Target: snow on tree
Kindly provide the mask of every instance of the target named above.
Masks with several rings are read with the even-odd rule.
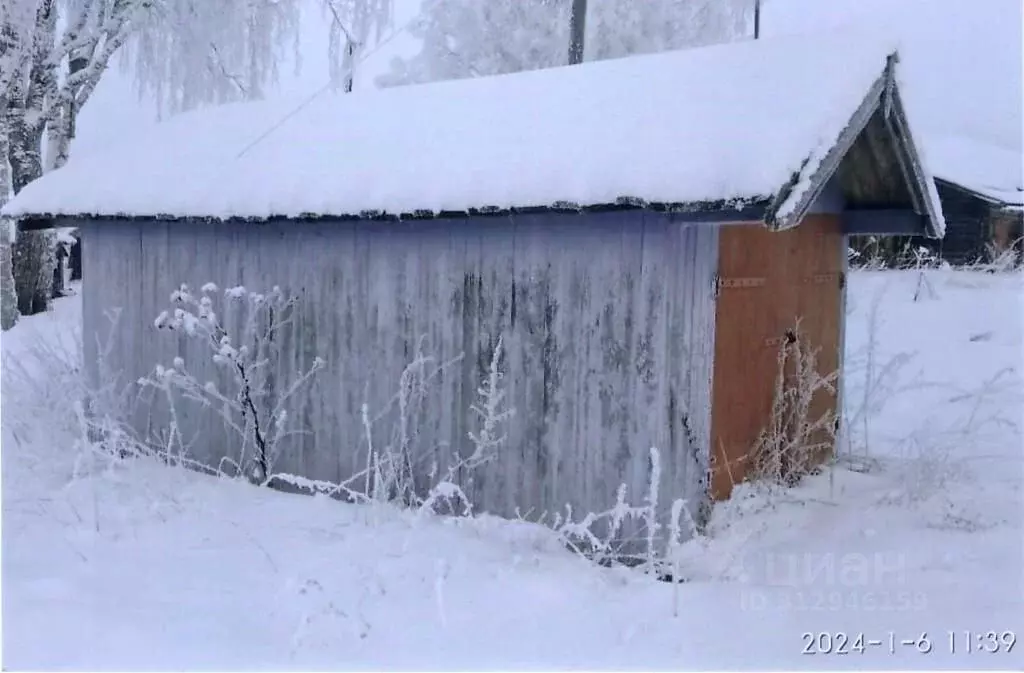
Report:
[[[1,189],[15,193],[50,169],[60,167],[66,160],[74,130],[75,116],[89,98],[113,55],[124,44],[136,22],[152,7],[154,0],[0,0],[0,100],[6,144],[4,174],[10,176]],[[24,315],[45,310],[50,298],[56,238],[51,232],[25,232],[16,238],[13,248],[13,271],[19,309]],[[43,156],[44,135],[48,144],[47,156]]]
[[[507,73],[564,65],[568,61],[571,0],[424,0],[419,18],[409,30],[423,41],[420,52],[409,59],[393,59],[390,71],[376,80],[382,87]],[[745,33],[752,6],[749,0],[589,0],[585,23],[584,60],[597,60],[726,41]]]
[[[333,84],[341,86],[345,92],[351,92],[354,85],[355,69],[366,49],[372,42],[380,42],[386,29],[390,27],[394,10],[394,0],[323,0],[323,6],[330,18],[329,51],[330,79]]]
[[[163,0],[154,5],[146,21],[140,25],[122,53],[122,65],[134,74],[136,87],[140,94],[153,97],[160,114],[174,114],[209,104],[217,104],[262,98],[267,88],[278,80],[280,64],[287,54],[288,46],[298,55],[302,0]]]
[[[140,95],[152,95],[161,113],[175,113],[207,104],[259,98],[275,80],[289,42],[297,54],[302,0],[0,0],[0,111],[7,149],[0,158],[6,177],[0,191],[15,194],[46,171],[62,166],[68,158],[77,113],[85,104],[118,51],[124,65],[134,71]],[[48,232],[22,232],[12,250],[15,281],[21,312],[30,314],[47,308],[52,280],[55,237]],[[331,0],[357,46],[366,42],[376,30],[378,35],[390,16],[391,0]]]
[[[419,17],[410,27],[410,33],[423,41],[420,53],[409,59],[393,59],[390,73],[378,77],[377,82],[381,87],[515,72],[564,64],[567,56],[570,0],[490,0],[484,3],[473,0],[424,0]]]
[[[589,0],[584,56],[584,60],[598,60],[727,42],[747,33],[746,24],[750,16],[752,0],[645,0],[641,3],[634,0]]]

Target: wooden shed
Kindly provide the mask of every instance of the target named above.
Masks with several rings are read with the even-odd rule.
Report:
[[[1008,251],[1015,251],[1018,259],[1024,256],[1024,228],[1024,191],[993,192],[936,177],[938,191],[947,223],[947,232],[942,240],[914,238],[912,245],[924,246],[934,251],[937,256],[953,265],[964,265],[994,261]]]
[[[949,264],[962,265],[991,262],[1009,251],[1015,251],[1018,260],[1024,258],[1024,160],[1019,152],[992,145],[974,138],[929,133],[925,139],[925,147],[935,180],[946,223],[946,235],[939,239],[916,236],[895,236],[884,239],[855,239],[851,245],[871,257],[879,257],[892,264],[914,261],[916,251],[923,247]]]
[[[84,237],[84,338],[87,365],[98,379],[98,343],[108,343],[106,368],[129,383],[180,356],[202,381],[219,375],[190,340],[153,328],[178,284],[280,288],[295,298],[294,321],[282,339],[281,380],[322,356],[327,367],[297,399],[291,417],[302,432],[289,438],[277,468],[312,479],[342,481],[368,465],[362,408],[371,409],[375,446],[388,443],[402,371],[419,351],[449,365],[440,369],[407,415],[416,425],[406,444],[418,485],[472,450],[467,434],[479,428],[471,407],[499,337],[504,347],[499,366],[511,408],[498,456],[462,483],[478,510],[501,514],[606,510],[624,483],[634,503],[642,499],[652,472],[649,449],[660,449],[662,503],[684,497],[696,518],[711,499],[726,497],[748,469],[747,455],[770,419],[780,346],[798,320],[824,374],[840,369],[844,324],[846,237],[850,232],[942,234],[944,224],[932,177],[922,162],[900,96],[893,45],[864,35],[842,33],[814,38],[774,39],[519,74],[340,96],[325,94],[302,106],[272,103],[232,105],[175,118],[107,153],[80,157],[23,190],[5,211],[28,227],[79,226]],[[195,408],[179,418],[193,457],[209,465],[236,454],[236,440],[212,415]],[[133,416],[139,434],[150,435],[167,420],[158,398]],[[821,411],[836,409],[838,395],[824,393],[814,402]],[[104,313],[120,309],[112,329]]]

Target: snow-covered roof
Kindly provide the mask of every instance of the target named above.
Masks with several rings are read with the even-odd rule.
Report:
[[[290,100],[229,105],[176,117],[107,151],[72,158],[67,166],[31,183],[3,211],[10,216],[114,216],[248,218],[360,215],[365,213],[412,214],[547,207],[559,204],[598,206],[625,202],[708,208],[764,204],[769,225],[781,227],[796,225],[835,168],[838,148],[860,131],[888,85],[896,86],[887,66],[897,44],[858,31],[755,41],[525,73],[345,95],[326,92],[301,105]],[[912,162],[933,228],[941,232],[941,214],[927,168],[914,156]]]
[[[971,138],[934,134],[930,134],[924,137],[925,148],[935,177],[975,193],[980,197],[1001,206],[1024,207],[1024,155],[1018,152],[977,141]]]
[[[899,39],[903,98],[919,133],[962,136],[1017,150],[1024,147],[1024,75],[1021,65],[1024,54],[1024,7],[1020,0],[774,0],[764,3],[761,27],[763,36],[801,35],[814,36],[825,30],[860,29],[889,34]]]
[[[774,0],[767,4],[762,26],[765,33],[774,36],[805,34],[810,37],[823,31],[859,26],[899,38],[901,93],[934,175],[997,203],[1013,207],[1024,206],[1021,175],[1024,151],[1024,76],[1021,65],[1024,54],[1024,7],[1019,0],[989,0],[970,2],[955,0]]]

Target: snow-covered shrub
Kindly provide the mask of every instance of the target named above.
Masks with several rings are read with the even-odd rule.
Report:
[[[762,431],[751,454],[752,462],[751,477],[777,484],[792,484],[801,476],[812,472],[831,451],[835,440],[837,413],[831,409],[819,414],[812,409],[813,401],[823,395],[835,396],[838,372],[822,374],[818,371],[817,358],[820,349],[809,345],[797,322],[796,326],[788,332],[779,347],[777,359],[777,370],[769,423]]]
[[[134,403],[128,387],[107,368],[112,341],[98,344],[95,364],[99,374],[96,378],[87,377],[83,366],[81,329],[55,325],[55,329],[48,330],[15,356],[4,353],[2,371],[4,390],[2,420],[6,437],[13,439],[12,445],[5,445],[6,454],[38,472],[43,470],[64,480],[75,480],[84,475],[108,469],[126,457],[146,453],[127,422]],[[112,312],[108,318],[114,325],[119,317]]]
[[[362,446],[352,448],[363,452],[367,466],[340,483],[311,479],[286,473],[272,473],[273,479],[310,493],[325,495],[359,503],[393,504],[414,509],[421,513],[439,513],[467,516],[474,514],[465,486],[472,483],[474,472],[494,459],[506,438],[504,426],[516,411],[507,404],[500,363],[503,356],[503,346],[500,337],[491,353],[487,376],[477,389],[477,399],[470,407],[477,420],[477,427],[467,432],[473,450],[467,457],[456,454],[450,465],[426,465],[422,463],[430,454],[417,452],[418,432],[417,419],[422,418],[424,405],[430,394],[430,386],[438,382],[441,374],[462,359],[461,355],[443,362],[424,353],[424,341],[420,340],[416,354],[399,375],[398,389],[380,409],[372,409],[365,400],[361,407]],[[388,438],[380,443],[375,438],[382,435]]]
[[[80,331],[74,330],[67,333],[48,334],[46,338],[36,339],[16,356],[4,352],[2,362],[2,423],[5,439],[13,439],[11,444],[4,443],[5,460],[11,457],[37,462],[52,462],[71,458],[67,450],[79,427],[72,402],[84,396],[85,386],[83,375]],[[40,454],[36,447],[44,449],[46,454]]]
[[[278,332],[290,322],[294,299],[286,296],[276,285],[269,293],[252,292],[241,286],[224,290],[224,303],[243,311],[245,317],[240,333],[231,334],[219,316],[215,297],[219,291],[214,283],[203,284],[197,297],[185,283],[171,294],[172,309],[161,313],[153,324],[158,328],[181,333],[202,343],[212,363],[227,373],[232,389],[222,392],[213,381],[201,382],[189,371],[183,358],[176,357],[170,366],[158,364],[150,375],[140,379],[138,384],[163,392],[168,404],[170,422],[164,448],[168,460],[185,458],[188,450],[181,433],[177,410],[177,395],[197,403],[219,416],[239,437],[238,459],[233,461],[235,469],[255,483],[270,485],[283,440],[289,433],[288,406],[295,394],[324,367],[324,361],[317,356],[310,368],[290,381],[274,381],[274,373],[280,354]]]
[[[908,370],[915,360],[915,353],[900,351],[891,355],[885,354],[879,337],[883,323],[883,304],[891,289],[891,283],[886,282],[871,298],[866,320],[866,344],[855,351],[844,353],[843,423],[837,447],[837,459],[861,471],[876,469],[878,465],[873,454],[873,421],[885,406],[906,393],[920,390],[929,385],[917,376],[908,378]]]
[[[991,244],[987,244],[987,249],[989,261],[983,264],[979,264],[975,266],[975,270],[985,271],[991,273],[1006,273],[1022,269],[1022,258],[1018,251],[1021,250],[1023,238],[1017,238],[1008,245],[1001,251]]]
[[[361,411],[366,447],[367,471],[364,478],[365,494],[376,502],[397,502],[406,506],[418,506],[422,504],[422,486],[416,483],[417,467],[414,463],[419,433],[416,423],[430,394],[430,386],[437,381],[443,372],[461,358],[448,362],[438,363],[437,358],[424,354],[424,340],[420,338],[414,359],[406,365],[399,377],[398,388],[387,404],[371,419],[369,403],[364,402]],[[375,445],[373,439],[373,426],[393,417],[393,426],[385,432],[389,439],[381,445]]]
[[[1021,431],[1018,420],[1009,409],[1019,409],[1024,402],[1020,374],[1010,369],[1003,369],[977,387],[967,390],[949,389],[952,394],[936,411],[932,421],[909,433],[897,446],[890,468],[895,477],[895,487],[883,500],[888,503],[910,506],[924,514],[926,524],[933,527],[972,530],[988,527],[998,513],[987,512],[979,501],[979,479],[971,463],[990,459],[1008,445],[1020,447]]]
[[[606,511],[578,513],[567,503],[564,512],[543,513],[536,522],[553,530],[563,545],[574,552],[601,565],[625,565],[635,567],[660,579],[678,578],[680,574],[674,564],[683,540],[699,538],[701,534],[686,500],[676,499],[671,503],[667,525],[667,536],[662,534],[664,527],[659,519],[664,515],[660,506],[661,452],[655,447],[651,447],[647,492],[641,505],[629,504],[626,484],[621,484],[617,490],[615,503]]]
[[[467,435],[473,446],[473,452],[467,457],[456,456],[455,462],[449,467],[440,481],[433,485],[420,506],[421,510],[433,510],[443,501],[450,509],[456,501],[461,501],[463,514],[469,515],[472,510],[471,503],[459,484],[464,480],[471,484],[473,479],[473,471],[492,461],[496,456],[499,448],[506,440],[507,434],[502,428],[515,414],[515,409],[507,406],[506,392],[502,385],[503,374],[500,370],[500,363],[503,353],[503,339],[499,337],[491,353],[487,377],[477,389],[477,401],[469,407],[475,415],[480,428],[476,431],[470,430]]]

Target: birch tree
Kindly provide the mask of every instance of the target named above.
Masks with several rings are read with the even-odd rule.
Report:
[[[408,59],[393,59],[390,71],[376,80],[380,86],[390,86],[509,73],[565,64],[568,48],[570,0],[490,0],[483,2],[472,0],[424,0],[420,14],[410,27],[410,33],[422,41],[419,53]]]
[[[0,156],[5,176],[0,193],[16,193],[47,171],[64,165],[71,147],[78,112],[87,102],[119,50],[126,65],[136,72],[140,93],[153,95],[160,111],[177,112],[203,104],[261,97],[265,86],[275,78],[283,46],[291,38],[297,50],[301,0],[0,0],[0,107],[7,150]],[[20,232],[13,246],[13,272],[20,313],[31,314],[46,309],[53,279],[55,236],[50,232]]]
[[[389,86],[506,73],[565,65],[570,59],[570,17],[575,0],[424,0],[420,15],[410,31],[422,40],[421,51],[411,58],[392,60],[391,71],[377,79],[380,85]],[[750,0],[588,0],[584,22],[583,60],[590,61],[728,41],[746,33],[752,9]]]
[[[329,61],[331,82],[347,93],[353,90],[356,66],[361,60],[368,46],[374,43],[379,43],[385,32],[391,25],[394,7],[393,0],[323,0],[323,7],[329,18],[330,23],[329,38]]]
[[[14,223],[0,216],[0,330],[8,330],[16,324],[19,316],[17,308],[17,297],[15,292],[12,261],[12,246],[14,239]],[[8,151],[7,130],[5,124],[0,124],[0,209],[5,204],[10,193],[10,174],[7,158]]]
[[[134,76],[136,88],[140,95],[155,102],[159,116],[172,115],[206,105],[260,99],[279,78],[281,64],[290,53],[298,65],[302,0],[159,0],[122,51],[121,65]]]
[[[147,12],[155,0],[0,0],[0,97],[6,145],[4,174],[10,177],[1,190],[15,194],[47,170],[59,167],[66,161],[73,133],[76,113],[88,100],[115,52],[125,43],[135,22]],[[12,250],[14,282],[21,314],[30,314],[45,310],[50,299],[56,238],[52,232],[24,232],[16,237]],[[47,156],[43,156],[44,134],[48,143]]]

